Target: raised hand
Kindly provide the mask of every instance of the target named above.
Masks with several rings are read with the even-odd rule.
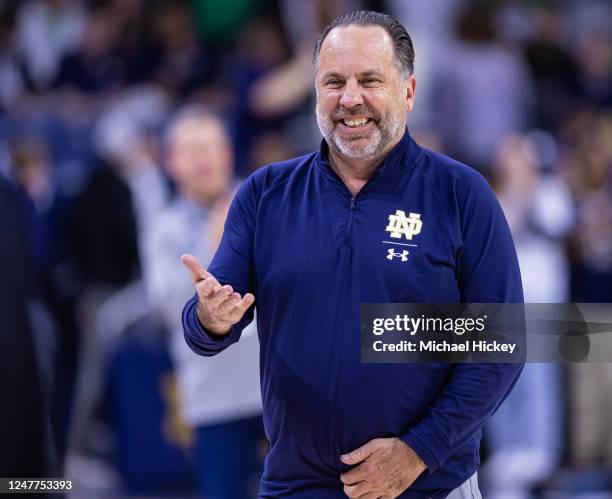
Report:
[[[224,335],[228,333],[233,325],[240,321],[247,309],[254,303],[255,299],[251,293],[246,293],[243,297],[229,285],[222,286],[213,275],[206,271],[193,255],[185,254],[180,257],[182,262],[189,271],[199,298],[197,309],[198,317],[203,326],[209,331],[218,335]]]

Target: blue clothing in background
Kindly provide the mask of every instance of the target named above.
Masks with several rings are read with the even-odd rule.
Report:
[[[258,454],[259,445],[263,443],[262,424],[262,416],[255,416],[217,424],[201,426],[196,429],[196,437],[194,449],[194,457],[202,498],[207,499],[233,499],[254,497],[257,492],[257,484],[261,476],[261,459]]]
[[[265,427],[270,446],[260,490],[261,497],[344,498],[340,474],[348,469],[339,457],[375,438],[396,436],[408,443],[429,467],[400,498],[443,497],[470,478],[478,467],[481,428],[515,383],[522,366],[514,364],[361,364],[360,304],[377,302],[472,303],[523,302],[521,279],[512,239],[499,204],[485,180],[475,171],[451,159],[419,147],[407,132],[355,198],[326,161],[326,143],[319,152],[259,169],[241,187],[232,204],[221,243],[209,270],[222,284],[229,283],[240,293],[255,294],[261,350],[261,377]],[[183,320],[186,341],[197,354],[216,355],[236,341],[253,316],[253,309],[223,338],[211,336],[197,320],[195,295],[184,307]],[[399,210],[420,215],[421,225],[414,223],[412,240],[390,238],[389,217]]]

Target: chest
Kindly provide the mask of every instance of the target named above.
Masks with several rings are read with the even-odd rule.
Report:
[[[442,206],[438,197],[426,189],[398,185],[379,192],[372,192],[353,198],[332,188],[315,193],[297,191],[280,199],[270,199],[260,206],[258,215],[254,259],[258,285],[263,291],[282,292],[294,289],[316,290],[320,294],[325,294],[323,287],[338,293],[350,293],[351,297],[363,301],[408,302],[414,301],[445,302],[457,302],[459,294],[456,278],[461,239],[455,228],[455,215]]]

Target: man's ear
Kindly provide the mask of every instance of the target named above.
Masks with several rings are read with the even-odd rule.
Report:
[[[415,76],[410,74],[405,81],[405,85],[406,99],[405,98],[406,106],[406,112],[411,112],[413,108],[415,99],[416,87],[416,80]]]

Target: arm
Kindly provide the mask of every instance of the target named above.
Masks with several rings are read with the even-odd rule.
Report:
[[[182,260],[189,270],[197,293],[188,301],[183,310],[182,319],[185,339],[189,347],[196,353],[206,356],[215,355],[239,340],[242,330],[253,320],[254,280],[252,262],[255,216],[258,197],[253,174],[239,189],[231,205],[220,244],[208,271],[204,270],[194,257],[183,255]]]
[[[522,370],[523,364],[465,364],[456,365],[446,388],[419,423],[401,437],[423,460],[430,472],[442,465],[451,454],[469,440],[479,431],[509,393]],[[457,193],[460,210],[460,222],[463,244],[458,257],[458,281],[462,295],[462,303],[523,303],[521,279],[513,241],[501,208],[485,180],[478,175],[462,193]]]

